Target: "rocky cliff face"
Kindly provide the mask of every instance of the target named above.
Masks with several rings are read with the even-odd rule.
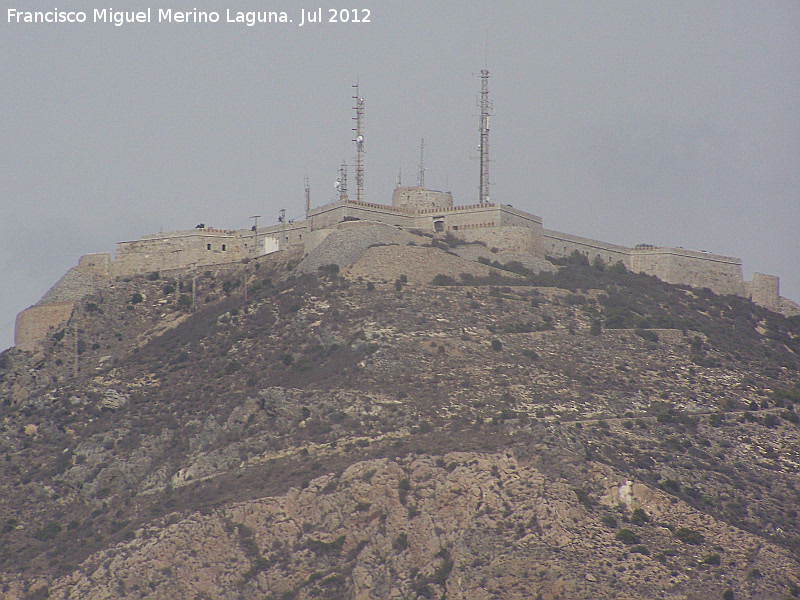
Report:
[[[155,524],[140,529],[134,539],[92,556],[48,590],[53,597],[84,598],[149,597],[155,598],[242,597],[462,598],[657,597],[665,591],[688,590],[714,596],[722,585],[750,589],[756,594],[779,595],[783,586],[777,581],[749,581],[734,565],[747,565],[745,572],[792,572],[796,563],[787,551],[708,517],[660,491],[642,485],[631,487],[603,465],[591,465],[590,478],[610,490],[597,507],[583,505],[568,479],[548,477],[535,467],[536,460],[522,462],[503,454],[456,452],[437,457],[419,455],[357,462],[338,474],[326,474],[276,497],[227,504],[213,510],[193,513],[166,527]],[[645,514],[647,519],[617,529],[611,522],[628,514]],[[676,532],[689,528],[704,541],[700,543],[676,537]],[[620,543],[621,531],[630,532],[639,544]]]
[[[558,273],[533,274],[521,259],[504,266],[475,250],[482,263],[461,271],[453,248],[418,240],[406,252],[425,261],[386,265],[391,247],[368,248],[351,264],[294,275],[298,257],[266,257],[247,265],[248,298],[244,301],[244,266],[201,273],[197,281],[198,310],[193,314],[176,281],[139,276],[80,302],[70,323],[32,353],[9,351],[0,357],[2,403],[0,449],[2,593],[9,598],[724,598],[786,598],[799,593],[800,557],[798,421],[800,324],[739,299],[671,287],[652,278],[564,263]]]

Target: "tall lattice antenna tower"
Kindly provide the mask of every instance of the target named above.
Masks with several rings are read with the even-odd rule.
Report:
[[[481,80],[481,91],[478,97],[477,102],[481,112],[480,117],[480,142],[479,146],[480,160],[479,203],[481,206],[490,202],[489,191],[489,119],[492,108],[492,104],[489,99],[489,91],[488,87],[489,73],[488,69],[484,68],[481,72],[480,76]]]
[[[306,175],[304,178],[305,206],[305,214],[307,219],[310,211],[311,201],[311,191],[309,183],[309,179]]]
[[[420,158],[418,176],[418,186],[423,189],[425,189],[425,173],[426,169],[424,161],[424,150],[425,146],[424,139],[422,137],[420,145]]]
[[[336,182],[335,186],[339,193],[339,201],[348,201],[347,188],[347,166],[346,161],[343,161],[339,170],[339,176]]]
[[[364,189],[364,100],[359,94],[359,86],[357,82],[353,87],[355,91],[353,98],[355,102],[354,110],[357,112],[354,118],[356,122],[356,126],[353,130],[355,133],[356,154],[355,161],[356,172],[357,202],[364,202],[364,197],[363,193]]]

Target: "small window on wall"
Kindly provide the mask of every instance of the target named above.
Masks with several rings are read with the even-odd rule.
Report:
[[[442,220],[436,220],[438,221],[434,221],[434,228],[436,232],[443,232],[444,230],[444,221]]]
[[[207,250],[211,250],[211,244],[209,244],[211,243],[207,244]]]
[[[222,244],[222,251],[226,251],[226,245],[224,244]]]

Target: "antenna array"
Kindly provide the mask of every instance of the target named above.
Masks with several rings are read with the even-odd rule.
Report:
[[[347,188],[347,166],[346,161],[343,161],[339,170],[339,176],[336,182],[336,187],[339,192],[339,201],[348,201]]]
[[[353,87],[355,91],[353,98],[355,101],[354,109],[357,115],[353,118],[356,122],[356,126],[353,130],[356,135],[354,141],[356,145],[356,155],[355,159],[356,165],[357,202],[364,202],[363,192],[364,188],[364,101],[359,94],[359,86],[357,82]]]
[[[304,178],[305,202],[305,214],[307,219],[310,211],[311,201],[311,192],[309,183],[309,179],[306,175]]]
[[[489,119],[492,108],[492,104],[489,100],[488,81],[489,77],[489,71],[484,68],[481,72],[480,76],[481,80],[481,91],[477,99],[477,103],[481,111],[479,133],[480,131],[480,143],[479,147],[480,159],[479,202],[480,206],[490,202],[489,191]]]
[[[424,150],[425,146],[424,139],[422,137],[420,145],[420,159],[418,175],[418,186],[423,189],[425,189],[425,173],[426,169],[424,161]]]

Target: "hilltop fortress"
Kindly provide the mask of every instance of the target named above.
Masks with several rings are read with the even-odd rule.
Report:
[[[416,231],[445,235],[449,233],[469,242],[480,242],[499,253],[525,254],[538,259],[568,257],[577,251],[591,261],[601,260],[609,266],[619,262],[632,271],[656,276],[665,282],[709,289],[718,294],[729,294],[749,298],[756,304],[786,315],[800,314],[800,305],[779,296],[779,277],[755,273],[752,281],[743,280],[741,259],[672,247],[641,246],[632,248],[545,229],[542,218],[507,205],[490,203],[454,207],[452,194],[416,187],[398,187],[394,192],[391,206],[345,199],[310,210],[304,220],[247,230],[228,230],[201,228],[148,235],[138,240],[118,242],[114,259],[109,253],[86,255],[51,288],[37,304],[20,313],[16,320],[15,346],[29,351],[54,328],[68,320],[76,303],[85,296],[112,284],[115,278],[232,263],[293,249],[307,256],[324,244],[335,231],[372,229],[379,239],[386,238],[394,230]]]
[[[480,179],[478,204],[455,207],[451,193],[425,189],[422,141],[418,186],[395,188],[390,205],[364,202],[364,104],[355,85],[356,201],[347,197],[346,164],[341,165],[338,201],[312,209],[307,187],[305,219],[288,223],[283,217],[278,225],[246,230],[220,230],[200,225],[193,229],[147,235],[138,240],[118,242],[114,258],[109,253],[84,255],[35,305],[17,315],[14,345],[23,350],[34,350],[37,342],[68,320],[77,302],[87,295],[108,288],[115,279],[156,272],[173,272],[178,275],[186,269],[238,263],[277,252],[296,251],[305,258],[298,268],[307,271],[330,262],[347,269],[372,245],[399,244],[415,245],[410,231],[435,236],[453,235],[468,243],[479,242],[496,254],[501,264],[522,258],[535,270],[553,270],[544,257],[563,258],[579,253],[595,264],[597,260],[609,266],[619,262],[632,272],[654,275],[665,282],[709,289],[718,294],[742,296],[770,310],[788,315],[800,315],[800,306],[780,296],[778,276],[755,273],[752,281],[744,281],[740,258],[670,247],[639,246],[631,248],[542,228],[542,217],[489,200],[489,129],[488,70],[481,71],[482,88],[477,100],[480,108]],[[451,263],[449,268],[462,268],[466,261],[479,259],[474,253],[460,258],[461,264]],[[439,271],[416,275],[418,281],[430,281]]]

